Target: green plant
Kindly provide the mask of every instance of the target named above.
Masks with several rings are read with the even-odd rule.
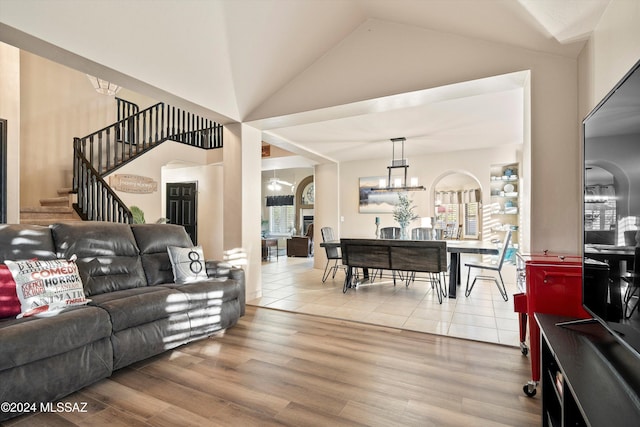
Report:
[[[135,206],[130,206],[130,210],[133,216],[133,220],[134,224],[144,224],[145,222],[144,213],[139,207]]]
[[[406,193],[398,193],[398,202],[395,207],[393,211],[393,217],[395,221],[399,224],[402,229],[406,229],[413,220],[414,220],[420,217],[414,213],[415,205],[414,207],[413,202]]]

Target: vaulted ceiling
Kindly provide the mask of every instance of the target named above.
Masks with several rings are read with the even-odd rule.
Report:
[[[351,88],[350,97],[341,100],[338,87],[331,98],[301,99],[283,104],[284,95],[298,89],[300,76],[321,71],[324,57],[340,55],[345,44],[391,27],[401,27],[407,31],[437,31],[576,59],[609,0],[209,0],[131,0],[127,1],[97,0],[79,2],[75,0],[0,0],[0,40],[85,72],[90,72],[159,99],[175,98],[225,123],[246,122],[263,129],[266,141],[302,152],[314,161],[342,161],[362,158],[364,145],[369,156],[388,155],[388,149],[377,150],[370,144],[382,144],[390,136],[404,136],[426,150],[477,148],[478,132],[489,133],[487,139],[506,144],[522,141],[522,90],[526,76],[520,73],[427,89],[412,87],[396,80],[371,97],[370,91],[358,96],[357,88]],[[377,39],[376,49],[397,49]],[[345,68],[357,62],[358,57],[344,57]],[[334,81],[340,78],[339,70],[332,70]],[[380,64],[391,69],[394,64]],[[305,111],[304,119],[296,114]]]

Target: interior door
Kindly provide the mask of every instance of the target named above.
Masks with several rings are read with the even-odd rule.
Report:
[[[0,223],[7,223],[7,149],[7,124],[6,120],[0,119]]]
[[[194,245],[197,245],[197,182],[182,182],[178,183],[166,183],[166,216],[168,223],[173,224],[183,225],[191,238]]]

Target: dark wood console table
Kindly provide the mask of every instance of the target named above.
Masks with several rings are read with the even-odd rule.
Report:
[[[541,338],[542,426],[614,426],[619,427],[640,425],[640,358],[635,357],[632,352],[621,344],[600,324],[594,321],[557,326],[556,323],[572,320],[564,317],[537,313],[535,315],[540,327]]]

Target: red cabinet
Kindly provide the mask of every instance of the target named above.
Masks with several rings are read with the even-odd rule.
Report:
[[[580,319],[592,317],[582,308],[582,257],[577,255],[554,254],[550,253],[534,254],[523,254],[517,253],[518,286],[521,293],[514,296],[514,310],[520,314],[520,333],[521,349],[524,354],[530,353],[532,373],[532,379],[524,388],[525,393],[531,396],[535,394],[535,388],[540,379],[540,335],[539,328],[533,316],[534,313],[555,314]],[[528,349],[525,342],[527,322],[529,325],[529,338],[530,344]]]

